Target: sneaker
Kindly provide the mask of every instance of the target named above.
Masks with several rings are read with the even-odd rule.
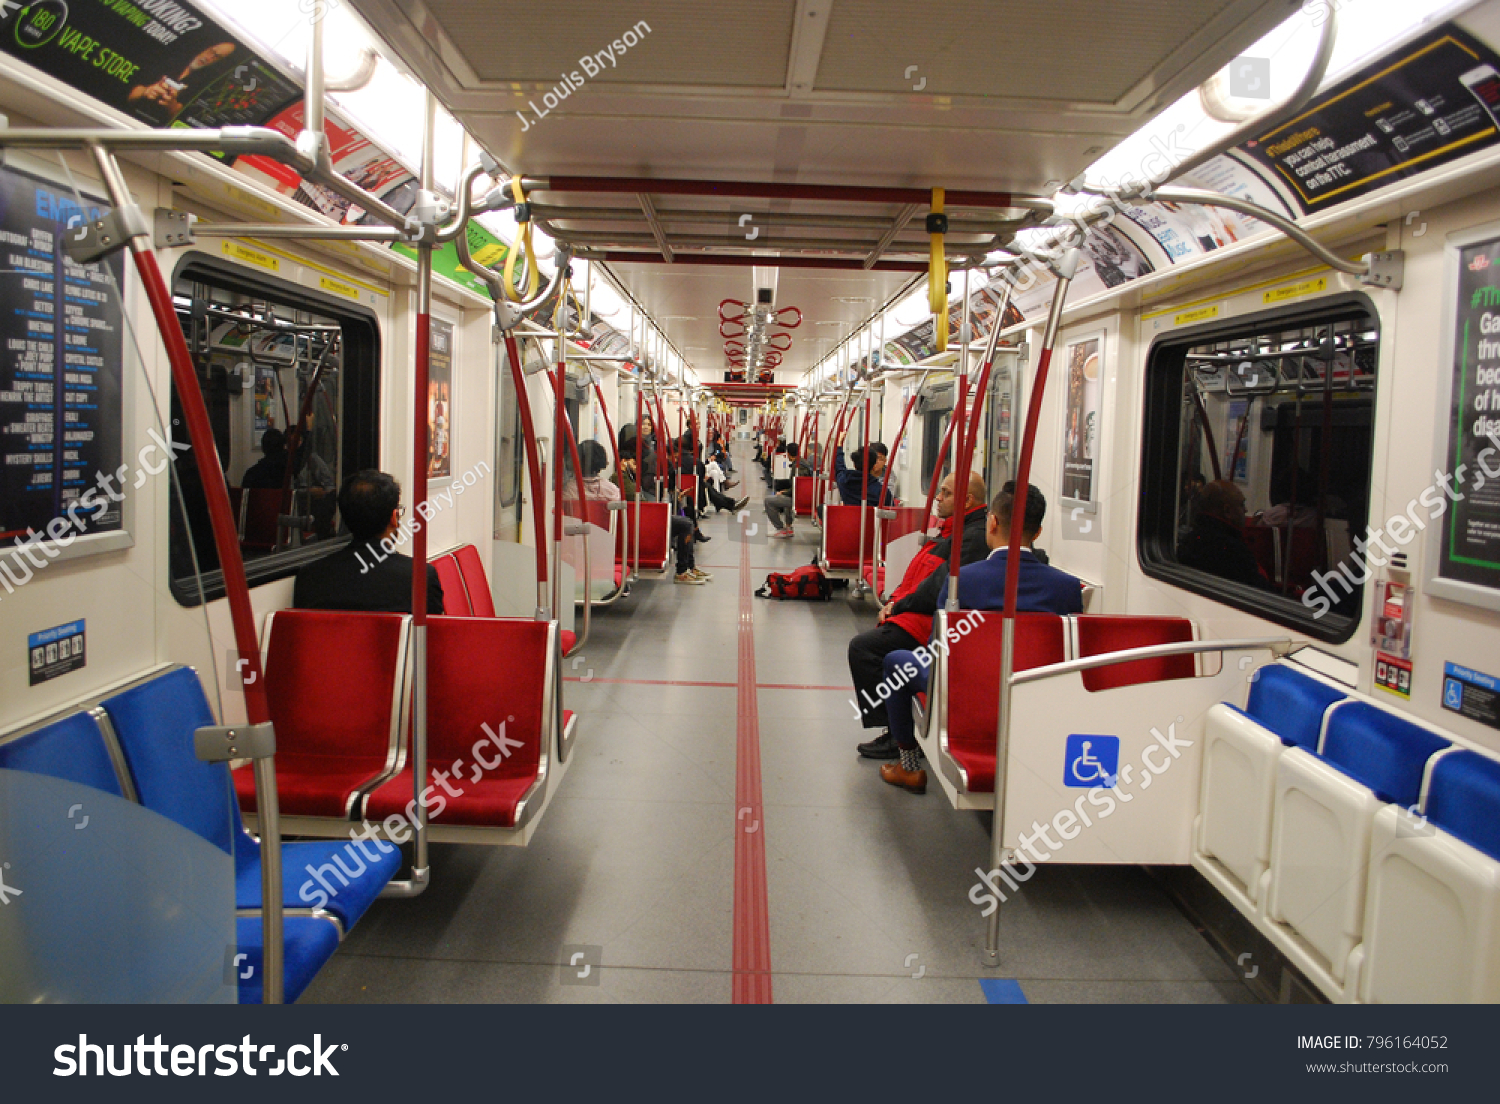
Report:
[[[744,509],[750,500],[748,496],[745,496],[738,500],[734,505],[734,513]]]
[[[891,734],[887,730],[874,739],[857,745],[857,750],[860,756],[867,758],[879,760],[891,760],[899,758],[899,750]]]
[[[713,576],[711,573],[695,567],[690,569],[690,573],[695,575],[699,578],[706,582],[713,580]]]
[[[711,540],[711,538],[695,528],[694,537],[695,542],[705,543]]]
[[[704,585],[706,580],[688,571],[676,575],[674,579],[674,583],[690,585]]]

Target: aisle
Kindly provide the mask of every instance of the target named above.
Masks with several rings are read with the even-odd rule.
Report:
[[[845,652],[850,636],[873,622],[874,605],[838,593],[832,603],[773,602],[748,596],[770,570],[789,570],[813,559],[816,529],[800,518],[793,541],[767,539],[760,474],[739,452],[738,493],[752,497],[745,526],[723,513],[702,523],[711,541],[698,546],[698,563],[716,578],[702,587],[642,579],[629,599],[595,615],[592,641],[568,663],[567,704],[581,715],[576,759],[528,849],[434,845],[432,886],[419,899],[379,901],[302,999],[308,1001],[631,1002],[867,1002],[1234,1001],[1250,999],[1248,991],[1148,877],[1136,868],[1044,868],[1006,910],[1003,968],[989,973],[979,967],[984,924],[967,894],[988,851],[988,833],[978,814],[953,812],[935,785],[920,798],[881,784],[876,764],[854,754],[862,733],[852,715]],[[982,988],[981,976],[1013,983]]]

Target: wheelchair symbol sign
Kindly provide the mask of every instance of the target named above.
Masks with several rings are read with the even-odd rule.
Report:
[[[1109,788],[1115,785],[1117,779],[1120,741],[1118,737],[1105,735],[1073,734],[1067,737],[1064,764],[1064,786],[1079,788]]]
[[[1463,702],[1463,689],[1462,684],[1458,679],[1446,678],[1444,682],[1444,706],[1452,710],[1461,710]]]

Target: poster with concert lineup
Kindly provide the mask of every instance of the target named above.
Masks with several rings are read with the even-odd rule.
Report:
[[[86,195],[82,207],[67,189],[17,170],[0,169],[0,318],[0,552],[36,532],[70,545],[79,536],[120,530],[124,492],[116,472],[121,467],[123,325],[116,289],[124,273],[121,254],[91,265],[74,264],[62,247],[69,223],[98,217],[104,201]],[[94,494],[78,507],[74,501],[92,490]]]

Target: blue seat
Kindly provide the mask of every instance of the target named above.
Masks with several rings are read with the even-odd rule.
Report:
[[[1429,822],[1494,859],[1500,860],[1500,762],[1469,750],[1456,750],[1435,762],[1424,811]]]
[[[1316,753],[1324,715],[1330,705],[1345,698],[1342,692],[1280,663],[1259,668],[1252,681],[1246,708],[1242,712],[1279,737],[1285,744]]]
[[[336,924],[324,918],[294,916],[284,918],[284,1001],[289,1004],[295,1002],[338,946],[339,936]],[[241,917],[236,920],[238,950],[247,958],[236,965],[239,1004],[263,1004],[262,970],[264,939],[261,917]]]
[[[235,856],[237,910],[259,910],[262,905],[259,843],[244,828],[226,764],[199,761],[194,751],[194,730],[216,723],[195,671],[180,667],[104,701],[103,705],[116,731],[142,804],[173,820]],[[317,921],[334,931],[334,947],[341,933],[350,929],[400,867],[400,852],[394,848],[356,866],[353,857],[362,854],[354,843],[322,841],[282,845],[283,908],[304,908],[313,902],[299,892],[313,877],[308,871],[332,862],[357,876],[331,883],[338,892],[324,895],[324,910],[339,922]],[[291,921],[309,918],[287,917],[287,963],[292,961]],[[322,947],[321,937],[303,936],[307,947]],[[292,977],[289,971],[285,999],[292,1001]]]
[[[1449,741],[1394,714],[1364,702],[1352,701],[1339,706],[1330,716],[1319,757],[1373,791],[1380,800],[1410,808],[1419,802],[1426,763],[1435,753],[1451,746]]]
[[[125,796],[104,735],[94,717],[80,711],[0,746],[0,768],[40,774],[89,786],[120,797]]]
[[[317,907],[337,918],[345,933],[352,928],[399,870],[402,854],[392,843],[382,843],[390,852],[381,851],[374,842],[307,841],[282,844],[283,907],[289,909]],[[236,903],[238,909],[259,909],[262,902],[259,842],[242,829],[235,850],[236,872]]]

